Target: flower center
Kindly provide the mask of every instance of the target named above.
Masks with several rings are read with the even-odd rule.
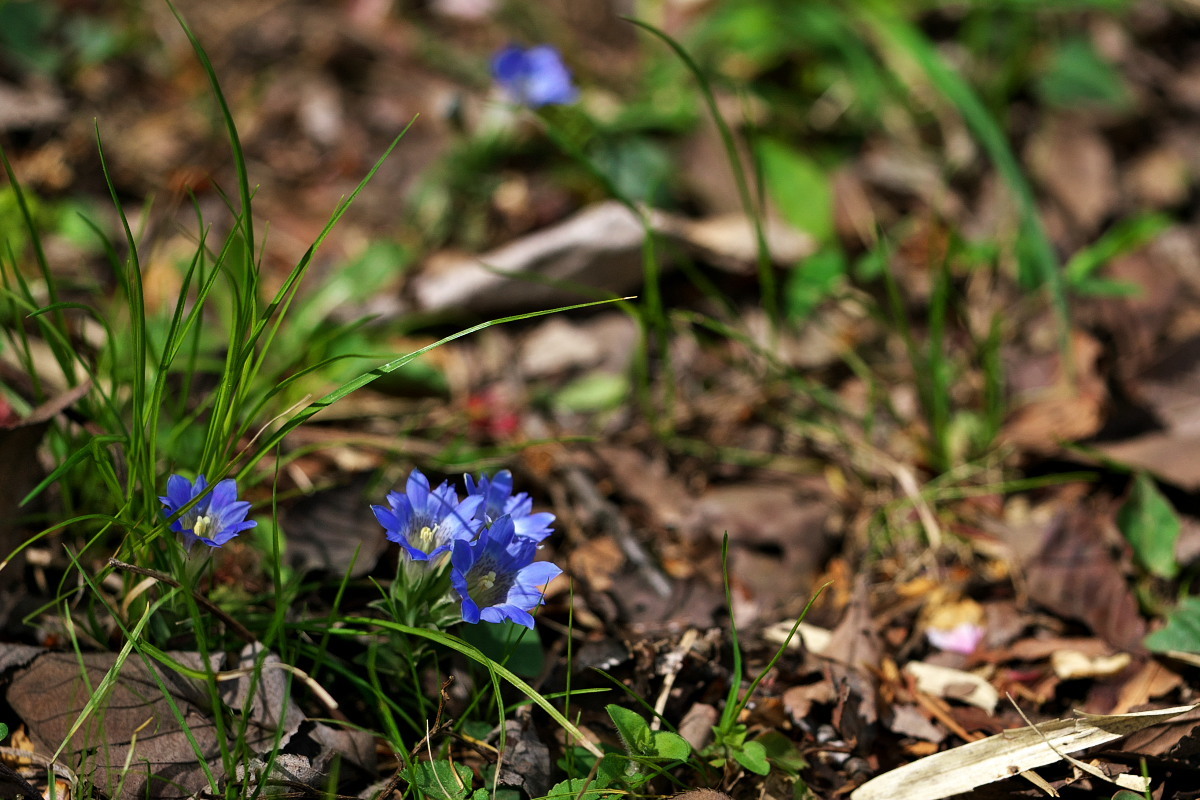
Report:
[[[436,542],[436,530],[427,525],[422,527],[416,538],[416,548],[428,554],[434,549]]]
[[[493,606],[506,601],[512,582],[512,576],[500,573],[495,569],[489,569],[490,565],[480,565],[468,579],[469,591],[470,595],[481,608]]]
[[[210,531],[216,527],[214,520],[210,515],[202,515],[197,517],[193,526],[193,532],[197,537],[206,538]]]

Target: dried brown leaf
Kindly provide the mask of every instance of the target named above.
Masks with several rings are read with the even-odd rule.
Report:
[[[1040,553],[1027,568],[1027,589],[1030,599],[1066,618],[1084,622],[1099,636],[1117,649],[1134,653],[1143,652],[1142,640],[1147,629],[1126,579],[1103,535],[1105,522],[1095,508],[1083,507],[1064,512],[1050,527]]]

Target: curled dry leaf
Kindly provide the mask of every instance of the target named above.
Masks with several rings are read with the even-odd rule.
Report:
[[[1066,650],[1053,653],[1050,659],[1052,667],[1057,677],[1063,680],[1072,680],[1084,678],[1105,678],[1114,676],[1128,667],[1132,662],[1132,657],[1127,653],[1121,653],[1105,656],[1088,656],[1079,652]]]
[[[469,311],[480,314],[499,314],[595,299],[596,291],[624,293],[638,290],[643,278],[643,249],[646,227],[634,212],[620,202],[610,201],[590,206],[554,226],[541,229],[480,255],[444,255],[436,258],[411,286],[417,305],[425,311]],[[736,272],[751,272],[757,255],[757,237],[749,218],[737,212],[697,221],[648,209],[644,221],[656,232],[708,263]],[[790,265],[816,251],[815,240],[778,222],[769,222],[763,232],[773,261]]]
[[[979,676],[962,670],[912,660],[903,666],[903,671],[914,678],[918,690],[934,696],[956,700],[978,707],[990,713],[994,712],[999,699],[999,693],[990,683]]]
[[[1199,704],[1121,715],[1093,715],[1076,712],[1078,716],[1011,730],[918,760],[872,779],[851,793],[850,800],[936,800],[975,789],[1063,759],[1065,755],[1116,740],[1143,729],[1197,709]]]

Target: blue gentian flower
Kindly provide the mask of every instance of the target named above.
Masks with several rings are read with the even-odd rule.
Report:
[[[237,500],[237,487],[235,479],[226,479],[217,483],[210,492],[190,509],[171,524],[171,529],[182,535],[185,546],[189,551],[198,540],[212,547],[221,547],[243,531],[256,526],[257,522],[244,520],[251,503]],[[204,475],[198,475],[194,484],[180,475],[174,474],[168,478],[167,495],[158,497],[164,505],[163,515],[170,518],[184,506],[203,493],[208,486]]]
[[[511,517],[517,537],[540,542],[553,532],[549,526],[555,521],[555,515],[548,512],[532,513],[533,500],[527,493],[523,492],[513,495],[513,476],[509,470],[502,470],[493,477],[481,476],[477,482],[468,474],[464,475],[468,496],[479,496],[484,500],[476,516],[489,526],[504,514]]]
[[[454,542],[451,559],[451,581],[462,601],[463,621],[474,624],[480,621],[498,623],[507,620],[533,629],[534,619],[530,612],[544,601],[542,587],[563,571],[550,562],[532,562],[537,546],[532,540],[516,537],[512,519],[503,515],[472,542],[460,539]]]
[[[482,524],[474,519],[483,499],[479,497],[468,497],[460,502],[454,489],[445,482],[432,491],[428,478],[415,468],[407,480],[406,493],[392,492],[386,497],[391,508],[372,506],[375,516],[384,528],[388,539],[399,544],[414,561],[429,561],[450,550],[456,540],[474,538]]]
[[[578,91],[572,83],[571,74],[564,64],[557,50],[549,45],[541,45],[526,49],[516,46],[509,46],[494,56],[492,62],[492,76],[513,102],[535,108],[550,104],[571,104],[578,98]]]

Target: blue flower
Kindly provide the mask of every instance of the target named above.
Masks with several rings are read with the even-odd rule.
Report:
[[[543,602],[543,586],[563,571],[550,562],[532,562],[537,548],[535,541],[516,537],[511,517],[501,516],[472,543],[461,539],[454,542],[451,559],[451,581],[462,601],[463,621],[474,624],[480,621],[498,623],[507,619],[529,628],[534,627],[534,619],[530,612]]]
[[[493,477],[481,476],[477,484],[470,474],[464,475],[468,496],[479,496],[484,500],[476,516],[489,526],[504,514],[511,517],[517,537],[540,542],[553,532],[549,526],[555,521],[555,515],[548,512],[532,513],[533,499],[525,492],[513,495],[513,476],[509,470],[502,470]]]
[[[492,76],[513,102],[535,108],[550,104],[571,104],[578,98],[578,91],[571,81],[571,75],[556,49],[547,44],[526,49],[516,46],[509,46],[494,56],[492,62]]]
[[[455,491],[445,482],[431,491],[428,478],[415,468],[406,483],[406,493],[392,492],[386,496],[391,509],[380,506],[371,506],[376,517],[385,530],[388,539],[399,544],[414,561],[429,561],[450,550],[456,540],[474,538],[482,524],[474,519],[483,498],[471,496],[460,502]]]
[[[251,503],[237,500],[237,487],[235,479],[226,479],[217,483],[209,493],[171,524],[171,529],[182,535],[185,546],[189,551],[198,540],[212,547],[222,546],[243,531],[256,526],[256,521],[244,521]],[[203,493],[208,486],[204,475],[198,475],[194,484],[180,475],[174,474],[168,478],[167,495],[158,497],[164,505],[163,514],[168,518],[174,515],[184,506]]]

